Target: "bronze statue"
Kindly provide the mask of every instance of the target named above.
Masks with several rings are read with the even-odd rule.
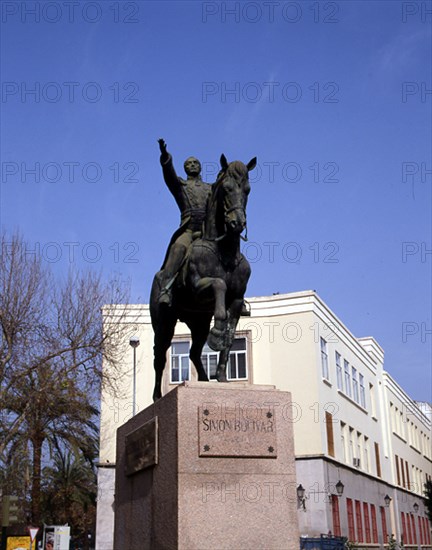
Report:
[[[162,288],[159,297],[159,303],[170,306],[172,299],[172,286],[193,240],[201,235],[206,209],[206,205],[211,189],[211,185],[203,182],[200,177],[201,165],[198,159],[190,156],[184,163],[184,168],[187,175],[187,181],[178,177],[173,165],[172,157],[168,152],[164,139],[158,139],[161,155],[160,160],[166,185],[172,193],[181,212],[181,221],[180,226],[171,239],[161,271],[160,280]]]
[[[161,398],[161,385],[167,350],[170,346],[177,320],[185,322],[191,331],[192,339],[190,358],[194,364],[200,381],[209,381],[200,358],[206,340],[212,349],[220,352],[216,375],[218,382],[226,382],[226,367],[236,328],[242,310],[245,291],[250,274],[250,265],[240,251],[240,235],[246,227],[246,210],[247,198],[250,191],[248,172],[256,166],[256,157],[246,165],[239,161],[228,163],[224,155],[221,155],[221,169],[216,182],[212,186],[199,181],[196,185],[210,191],[205,211],[201,212],[201,200],[205,192],[183,210],[183,203],[174,195],[182,213],[182,224],[172,239],[163,268],[155,276],[152,287],[150,301],[150,310],[154,335],[154,361],[155,375],[154,400]],[[190,244],[186,255],[184,249],[171,261],[172,244],[187,231],[191,232],[185,242]],[[201,169],[193,158],[193,164],[188,166],[192,182],[185,183],[185,187],[196,184]],[[170,159],[164,140],[159,140],[162,166],[169,167]],[[169,179],[164,167],[165,182],[175,182],[172,178],[175,174],[171,162],[172,173]],[[197,224],[199,219],[204,220],[202,237]],[[210,330],[210,323],[214,316],[214,327]],[[192,211],[195,203],[198,212]],[[165,272],[167,264],[171,271]],[[168,289],[168,300],[164,299]],[[173,272],[179,268],[178,275]],[[186,245],[180,240],[181,247]]]

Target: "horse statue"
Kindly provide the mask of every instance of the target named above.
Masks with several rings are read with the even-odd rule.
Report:
[[[154,358],[155,380],[153,398],[154,402],[162,396],[161,390],[162,376],[166,361],[166,353],[171,344],[177,320],[184,322],[191,331],[192,343],[189,356],[196,369],[199,381],[209,381],[201,360],[202,350],[206,342],[214,350],[220,352],[215,378],[220,382],[227,382],[226,368],[238,321],[242,310],[247,283],[251,272],[249,263],[240,251],[240,237],[246,226],[246,206],[250,187],[248,174],[256,165],[257,159],[253,159],[246,165],[239,161],[228,162],[223,154],[220,159],[221,169],[216,182],[213,186],[208,202],[202,237],[193,241],[179,274],[174,283],[172,305],[168,307],[159,303],[158,298],[161,290],[160,271],[155,275],[152,286],[150,300],[150,311],[154,335]],[[214,316],[214,327],[210,330],[211,321]]]

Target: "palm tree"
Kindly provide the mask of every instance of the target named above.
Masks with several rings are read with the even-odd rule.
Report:
[[[429,519],[432,523],[432,479],[429,478],[424,485],[424,489],[425,501],[427,512],[426,512]]]
[[[51,466],[44,468],[43,507],[49,521],[55,524],[70,523],[72,530],[72,534],[76,537],[80,538],[85,548],[88,548],[88,532],[94,529],[95,517],[95,507],[97,487],[96,475],[92,464],[81,456],[77,456],[65,449],[64,451],[59,450]]]
[[[7,407],[10,413],[20,414],[23,407],[27,407],[29,412],[26,418],[14,440],[14,444],[29,444],[30,448],[32,468],[31,476],[31,521],[37,525],[41,523],[41,486],[42,464],[44,458],[55,458],[62,449],[68,449],[78,454],[80,452],[85,460],[92,460],[95,454],[97,427],[95,423],[96,416],[98,411],[90,403],[86,392],[78,387],[77,381],[72,379],[58,380],[58,371],[51,365],[45,365],[37,370],[30,372],[27,377],[22,379],[20,385],[8,400]]]

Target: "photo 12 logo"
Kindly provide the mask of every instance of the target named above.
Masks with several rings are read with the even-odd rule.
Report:
[[[98,162],[91,161],[84,163],[76,161],[49,162],[45,163],[35,162],[31,163],[25,162],[6,161],[1,163],[1,179],[2,183],[59,183],[63,184],[68,183],[89,183],[93,184],[102,181],[111,181],[115,183],[137,183],[140,181],[136,177],[139,171],[139,165],[135,162],[127,162],[123,163],[115,162],[109,166],[105,166]]]
[[[24,242],[19,252],[23,262],[27,261],[32,258],[52,264],[64,261],[70,264],[83,261],[84,262],[94,264],[108,259],[115,263],[139,263],[138,252],[139,254],[139,245],[135,242],[101,244],[94,241],[85,242],[73,241],[58,242],[54,241],[49,241],[44,243],[38,242],[30,244]],[[1,254],[6,256],[12,252],[13,248],[13,243],[3,242],[1,249]]]
[[[301,182],[310,183],[319,183],[328,184],[340,182],[339,176],[340,168],[339,163],[332,161],[311,161],[307,163],[302,163],[291,160],[287,162],[273,161],[265,161],[258,163],[253,171],[249,176],[249,180],[252,185],[259,182],[272,184],[278,182],[297,183]],[[206,181],[215,181],[220,169],[220,165],[215,162],[203,162],[202,167],[203,179]]]
[[[214,22],[239,24],[240,23],[258,23],[263,22],[272,24],[276,21],[281,21],[288,24],[295,24],[303,21],[317,23],[334,24],[339,22],[340,6],[338,2],[330,1],[324,2],[316,1],[312,2],[298,1],[282,1],[268,0],[263,2],[253,1],[238,1],[234,2],[206,1],[201,3],[202,23]]]
[[[420,21],[423,23],[430,22],[432,15],[432,5],[430,1],[415,2],[409,1],[411,2],[402,2],[401,9],[401,18],[403,23],[416,22]]]
[[[251,103],[265,102],[271,104],[280,101],[291,104],[295,104],[303,100],[315,103],[321,103],[330,104],[339,103],[339,96],[340,88],[338,83],[334,81],[304,83],[300,83],[295,81],[281,82],[274,81],[262,82],[251,81],[247,82],[232,81],[230,82],[204,81],[201,87],[201,95],[203,103],[218,101],[222,103],[238,103],[242,102]]]
[[[135,82],[129,81],[124,83],[116,82],[107,84],[103,84],[93,81],[83,83],[75,81],[67,81],[61,82],[51,81],[45,82],[35,81],[29,82],[3,81],[1,87],[1,103],[45,103],[56,104],[61,102],[70,103],[97,103],[105,100],[114,103],[134,104],[139,102],[139,85]]]
[[[71,1],[5,1],[1,2],[1,20],[4,25],[10,22],[20,22],[25,24],[34,23],[45,23],[49,24],[62,23],[76,23],[81,22],[92,24],[107,21],[116,23],[131,24],[140,22],[140,7],[139,2],[111,2],[81,1],[73,0]]]
[[[298,264],[303,260],[313,261],[313,263],[338,264],[339,260],[338,255],[340,248],[337,242],[331,241],[322,243],[318,242],[314,242],[309,246],[292,241],[288,242],[265,242],[261,243],[252,241],[248,241],[242,245],[242,252],[246,258],[251,263],[257,263],[263,261],[271,263],[281,259],[286,262]]]

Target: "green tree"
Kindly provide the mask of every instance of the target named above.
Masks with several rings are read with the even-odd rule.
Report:
[[[428,479],[424,485],[425,504],[427,512],[428,519],[432,522],[432,480]]]
[[[51,524],[59,524],[70,523],[73,540],[80,541],[84,548],[88,549],[88,533],[93,531],[95,522],[97,483],[94,468],[90,462],[82,457],[68,451],[59,450],[51,466],[44,468],[43,507]]]
[[[31,248],[18,233],[9,238],[3,233],[1,241],[0,276],[0,477],[3,487],[29,501],[28,519],[38,525],[45,518],[41,507],[41,494],[43,466],[55,457],[59,449],[68,449],[79,453],[86,459],[94,456],[98,404],[101,384],[115,385],[117,366],[127,344],[127,326],[123,321],[127,300],[127,288],[117,277],[105,285],[99,274],[70,272],[64,280],[56,280],[41,258],[27,253]],[[102,323],[102,309],[106,304],[125,304],[116,308],[108,322]],[[102,373],[102,358],[109,368]],[[16,464],[25,466],[20,474]],[[23,481],[23,471],[27,474]]]

